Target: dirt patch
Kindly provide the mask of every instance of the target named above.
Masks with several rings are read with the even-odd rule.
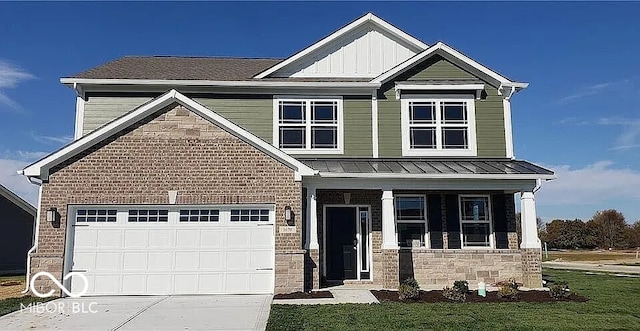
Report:
[[[481,297],[475,291],[467,294],[465,303],[514,302],[553,302],[562,301],[585,302],[590,299],[572,293],[568,298],[555,299],[551,297],[547,291],[524,291],[519,293],[518,299],[510,299],[498,297],[497,292],[487,292],[486,297]],[[381,302],[403,302],[426,303],[434,303],[453,302],[443,297],[442,290],[424,291],[420,291],[419,297],[412,300],[402,301],[399,299],[397,291],[382,290],[379,291],[373,290],[370,292]]]
[[[334,298],[330,291],[314,291],[312,292],[297,292],[285,294],[278,294],[274,296],[274,299],[313,299],[330,298]]]
[[[0,300],[10,298],[14,298],[21,297],[25,294],[20,293],[24,290],[26,284],[22,281],[10,281],[4,283],[9,284],[13,284],[11,285],[6,285],[0,286]]]

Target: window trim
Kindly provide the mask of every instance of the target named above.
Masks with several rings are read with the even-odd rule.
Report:
[[[476,124],[475,107],[475,96],[471,94],[449,95],[422,95],[405,95],[401,96],[401,120],[402,142],[402,156],[477,156]],[[444,149],[442,145],[442,128],[441,111],[439,105],[443,102],[466,102],[467,110],[468,145],[468,149]],[[410,123],[409,104],[412,102],[436,102],[436,119],[434,125],[436,129],[436,149],[419,149],[411,148],[410,139]]]
[[[272,142],[275,147],[289,154],[344,154],[344,132],[343,125],[344,121],[343,110],[343,97],[339,96],[299,96],[275,95],[273,98],[273,137]],[[280,102],[288,102],[286,101],[297,102],[305,102],[305,123],[297,126],[305,126],[305,148],[280,148],[279,139],[280,141],[280,110],[279,106]],[[311,124],[311,111],[310,103],[316,101],[333,101],[337,103],[337,124],[324,125],[322,124]],[[315,126],[337,126],[337,148],[312,148],[311,133],[311,128]]]
[[[493,220],[491,196],[488,194],[459,194],[458,197],[458,206],[460,230],[460,241],[462,249],[494,249],[495,245],[493,226]],[[463,220],[462,205],[462,198],[487,198],[487,209],[488,221],[482,221],[478,222],[474,221],[467,221]],[[464,239],[463,224],[476,224],[474,223],[485,224],[489,224],[489,246],[465,246]]]
[[[430,249],[430,233],[428,225],[429,222],[428,217],[427,194],[412,194],[408,193],[406,194],[394,194],[394,215],[395,221],[396,239],[398,243],[398,247],[401,249]],[[401,198],[406,197],[414,198],[418,197],[423,199],[424,213],[424,220],[400,220],[398,217],[397,198]],[[412,224],[424,224],[424,246],[415,247],[411,247],[401,246],[400,244],[398,226],[399,223]]]

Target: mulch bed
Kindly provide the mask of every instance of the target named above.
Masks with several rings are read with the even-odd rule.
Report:
[[[518,299],[499,298],[496,291],[487,292],[486,297],[481,297],[475,292],[471,292],[467,294],[465,303],[474,303],[489,302],[493,303],[508,302],[556,302],[560,301],[567,302],[585,302],[590,299],[576,294],[572,294],[567,298],[553,299],[547,291],[523,291],[519,293]],[[399,299],[397,291],[381,290],[380,291],[372,290],[371,293],[381,302],[404,302],[427,303],[435,303],[454,302],[443,297],[442,290],[421,291],[418,298],[405,301]]]
[[[297,292],[285,294],[278,294],[274,296],[274,299],[315,299],[330,298],[334,298],[330,291],[314,291],[312,292]]]

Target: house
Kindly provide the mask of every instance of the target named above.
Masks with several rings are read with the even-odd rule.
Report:
[[[0,236],[0,275],[13,274],[23,274],[27,271],[26,260],[27,253],[33,244],[33,238],[36,215],[36,208],[2,185],[0,183],[0,216],[0,222],[3,226],[4,230]]]
[[[396,289],[401,280],[414,276],[422,286],[443,286],[459,279],[489,283],[513,277],[530,287],[541,287],[540,246],[536,226],[535,195],[542,182],[556,177],[552,171],[514,157],[510,99],[529,84],[511,80],[440,41],[429,46],[374,15],[367,14],[286,59],[183,57],[124,57],[60,80],[76,92],[75,141],[25,168],[21,174],[41,183],[41,211],[38,248],[31,254],[32,272],[49,271],[60,279],[72,272],[82,272],[88,279],[88,295],[250,293],[280,293],[316,289],[337,283],[354,283]],[[521,192],[522,242],[517,242],[514,193]],[[35,280],[41,290],[56,289],[48,279]],[[84,285],[71,276],[66,285],[78,291]]]

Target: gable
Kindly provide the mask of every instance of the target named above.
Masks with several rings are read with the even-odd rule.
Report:
[[[414,56],[420,49],[393,35],[377,27],[372,23],[368,23],[346,34],[306,56],[294,62],[271,75],[273,77],[320,77],[373,78]]]
[[[427,48],[427,45],[376,16],[368,13],[310,46],[268,69],[258,74],[254,78],[278,77],[309,78],[373,78],[404,62]]]
[[[313,170],[299,161],[270,144],[193,100],[173,89],[158,97],[87,135],[23,169],[20,173],[26,176],[39,178],[47,181],[51,169],[63,162],[118,134],[143,119],[160,111],[169,105],[176,103],[181,105],[219,127],[296,171],[296,180],[301,180],[302,176],[316,174]],[[172,131],[170,127],[164,127],[165,131]]]
[[[397,80],[405,80],[409,81],[422,80],[440,80],[463,79],[477,79],[477,77],[468,72],[438,55],[432,57],[417,65],[397,78]]]

